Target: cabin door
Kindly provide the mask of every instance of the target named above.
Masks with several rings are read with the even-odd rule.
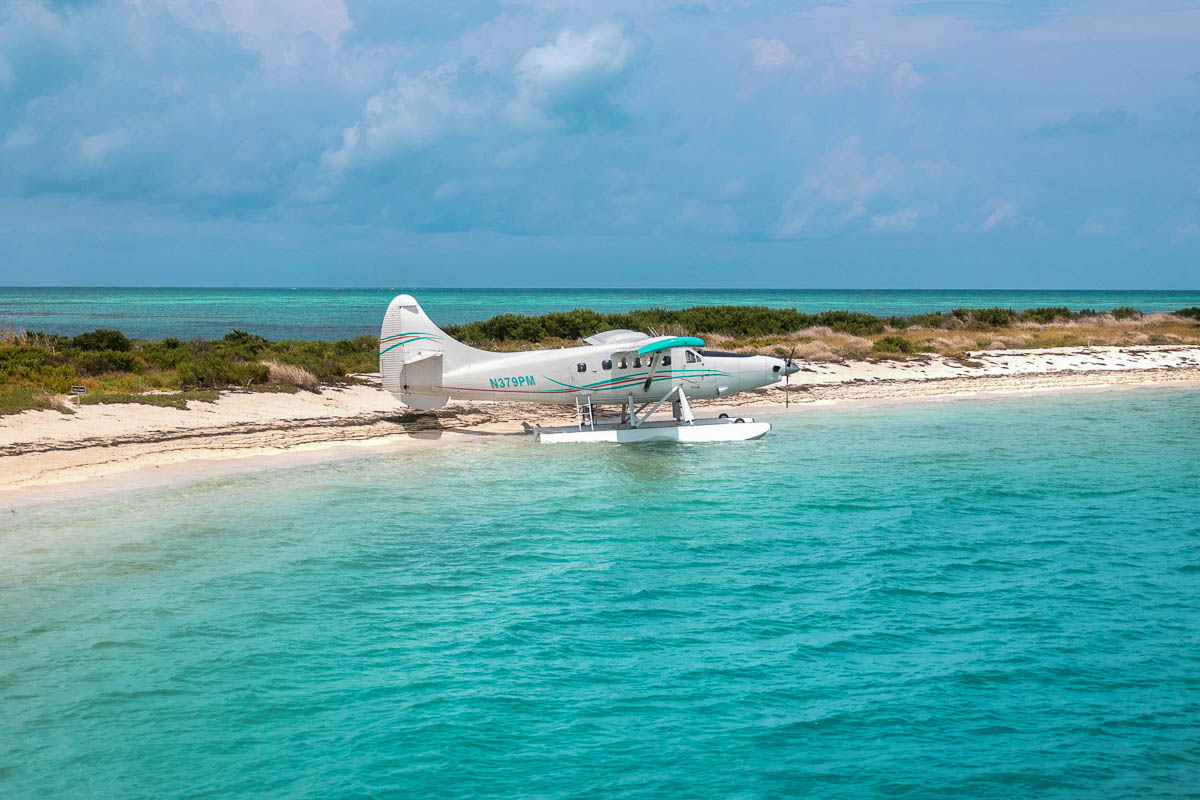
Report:
[[[606,375],[602,371],[600,361],[594,359],[587,361],[580,361],[571,368],[569,383],[580,389],[579,396],[582,403],[585,397],[595,392],[595,385],[605,379]]]

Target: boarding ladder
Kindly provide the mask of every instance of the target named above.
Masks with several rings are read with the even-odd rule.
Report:
[[[584,425],[588,426],[590,430],[595,430],[594,417],[594,412],[589,394],[586,398],[586,403],[580,404],[578,395],[575,395],[575,401],[577,424],[577,428],[583,431]]]

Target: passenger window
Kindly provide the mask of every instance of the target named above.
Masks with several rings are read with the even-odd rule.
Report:
[[[583,362],[579,362],[577,365],[577,371],[582,373],[587,371],[587,365]]]
[[[619,367],[621,369],[628,369],[627,360],[623,358],[620,360]]]
[[[602,360],[602,370],[612,370],[612,361],[608,359]]]
[[[689,363],[694,363],[698,360],[694,352],[690,350],[685,351],[686,361]]]
[[[671,363],[671,356],[665,354],[662,358],[662,366],[669,366]]]
[[[633,366],[635,367],[633,368],[639,368],[642,366],[642,362],[640,357],[635,357]]]

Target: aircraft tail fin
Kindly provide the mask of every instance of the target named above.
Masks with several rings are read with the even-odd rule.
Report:
[[[494,355],[470,347],[453,339],[435,325],[411,295],[402,294],[395,297],[389,305],[382,324],[379,345],[380,368],[384,388],[411,407],[423,409],[439,408],[446,403],[446,397],[441,391],[442,375]]]

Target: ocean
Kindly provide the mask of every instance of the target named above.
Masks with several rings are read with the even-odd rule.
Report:
[[[1200,780],[1200,391],[1133,391],[807,410],[779,417],[767,438],[737,445],[548,447],[513,438],[390,453],[43,506],[0,509],[0,796],[8,798],[411,798],[773,798],[1138,798],[1198,796]]]
[[[888,316],[950,310],[954,308],[1065,306],[1074,309],[1131,306],[1147,312],[1169,311],[1200,305],[1200,290],[1156,291],[887,290],[567,289],[424,289],[408,287],[365,289],[292,288],[40,288],[0,287],[0,326],[73,335],[98,328],[118,329],[135,338],[218,338],[236,328],[274,339],[341,339],[377,333],[389,300],[401,291],[414,294],[436,323],[455,324],[488,318],[501,313],[536,314],[582,308],[612,313],[651,307],[676,308],[710,304],[737,304],[795,308],[808,314],[837,308]]]

